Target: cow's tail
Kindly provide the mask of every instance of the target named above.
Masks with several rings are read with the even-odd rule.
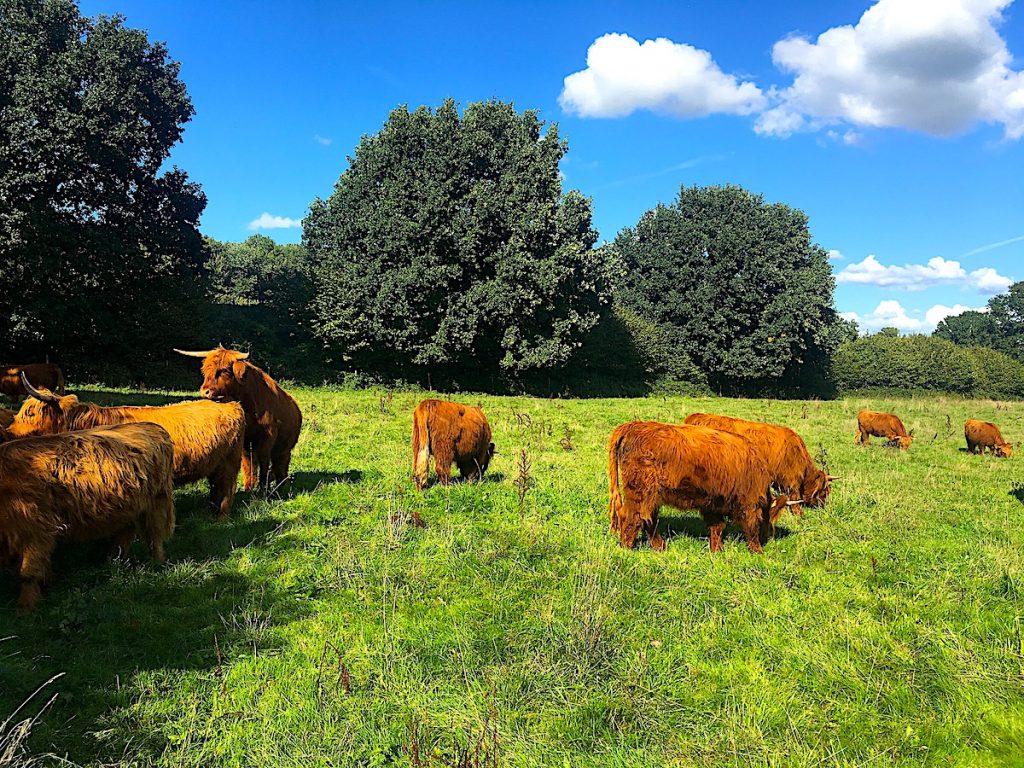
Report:
[[[415,480],[418,488],[422,489],[426,484],[429,472],[430,445],[429,420],[425,409],[418,408],[414,411],[413,418],[412,443],[414,474]]]
[[[608,447],[609,512],[610,528],[611,532],[618,532],[618,523],[622,506],[622,500],[620,490],[619,468],[621,444],[624,438],[624,433],[617,429],[612,433]]]

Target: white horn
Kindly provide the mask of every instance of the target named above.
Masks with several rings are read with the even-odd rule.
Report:
[[[204,358],[213,352],[218,351],[215,349],[207,351],[189,351],[173,348],[173,351],[185,356],[200,358]]]

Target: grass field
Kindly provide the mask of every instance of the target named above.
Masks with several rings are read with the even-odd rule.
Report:
[[[1024,405],[935,398],[812,402],[703,399],[559,400],[465,396],[488,412],[499,452],[484,483],[415,493],[410,477],[410,413],[421,394],[297,389],[307,421],[293,467],[297,478],[290,498],[269,502],[240,494],[231,522],[212,521],[198,487],[177,492],[178,532],[168,547],[168,566],[110,564],[89,547],[59,553],[56,582],[34,616],[15,618],[16,578],[0,573],[0,721],[51,675],[65,673],[27,706],[31,714],[54,692],[61,695],[35,727],[29,746],[87,764],[190,766],[722,766],[1009,765],[1024,756],[1024,454],[1004,461],[965,454],[962,425],[967,416],[997,421],[1009,440],[1024,441]],[[838,481],[829,506],[798,519],[786,514],[763,556],[751,555],[734,529],[721,555],[712,557],[697,514],[664,510],[662,526],[671,535],[666,553],[621,550],[607,531],[606,439],[614,425],[635,417],[676,422],[694,410],[709,410],[792,425],[816,455],[823,446]],[[864,406],[899,412],[918,438],[910,452],[854,446],[854,416]],[[521,501],[515,484],[520,449],[527,453],[532,481]],[[144,402],[158,397],[83,390],[86,399]],[[409,524],[417,511],[427,527]]]

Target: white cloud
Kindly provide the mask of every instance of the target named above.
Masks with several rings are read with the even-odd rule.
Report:
[[[259,217],[248,224],[249,230],[266,229],[278,229],[297,228],[302,226],[302,220],[273,215],[267,212],[263,212]]]
[[[323,146],[329,146],[333,143],[331,138],[322,136],[316,133],[313,138],[315,142]]]
[[[950,307],[940,304],[934,305],[923,313],[919,310],[906,310],[898,300],[882,300],[871,313],[863,315],[853,312],[843,312],[839,315],[845,319],[857,321],[862,331],[876,331],[884,327],[894,327],[905,333],[929,333],[945,318],[969,311],[987,312],[987,307],[971,307],[959,304]]]
[[[844,259],[845,257],[839,250],[835,249],[831,249],[828,253],[828,259],[831,261],[839,261]]]
[[[940,322],[948,317],[959,315],[967,311],[985,312],[989,311],[987,307],[971,307],[959,304],[950,307],[940,304],[936,304],[926,311],[925,318],[928,324],[934,328]]]
[[[945,137],[961,133],[980,122],[1002,125],[1007,138],[1016,139],[1024,135],[1024,72],[1011,70],[1012,56],[997,29],[1003,11],[1013,0],[880,0],[864,13],[857,24],[829,28],[813,41],[797,35],[778,41],[773,48],[772,58],[777,67],[795,75],[789,87],[770,92],[773,106],[760,114],[754,128],[761,133],[781,136],[834,124],[847,124],[859,127],[897,127]],[[854,144],[860,137],[856,131],[848,131],[843,140]]]
[[[737,77],[723,72],[707,51],[663,38],[639,42],[628,35],[611,33],[601,36],[592,43],[587,52],[587,69],[566,76],[559,102],[564,110],[585,117],[623,117],[641,108],[685,118],[701,117],[716,113],[751,114],[763,108],[765,100],[760,88],[752,82],[740,82]]]
[[[1007,290],[1012,282],[1011,278],[998,274],[995,269],[988,267],[978,269],[968,273],[958,261],[933,256],[925,265],[915,264],[900,266],[886,266],[880,263],[874,255],[869,255],[862,262],[850,264],[835,276],[838,284],[860,284],[914,291],[919,291],[939,284],[961,284],[988,296]]]

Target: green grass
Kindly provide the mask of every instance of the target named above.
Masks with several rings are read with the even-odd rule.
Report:
[[[63,550],[55,561],[59,578],[34,616],[14,617],[15,577],[0,577],[0,720],[51,675],[66,673],[48,689],[61,694],[34,731],[30,745],[87,764],[190,766],[453,766],[467,748],[499,766],[724,766],[1007,765],[1024,755],[1024,494],[1024,454],[1007,461],[963,453],[962,422],[969,416],[997,421],[1008,439],[1024,441],[1024,405],[934,398],[810,402],[703,399],[559,400],[465,396],[489,414],[499,452],[485,483],[415,492],[410,477],[410,413],[421,394],[399,392],[382,414],[381,393],[297,389],[307,420],[293,467],[298,477],[292,498],[268,503],[241,493],[231,522],[212,521],[199,488],[177,492],[178,528],[166,566],[110,564],[90,547]],[[676,422],[695,409],[716,411],[792,425],[815,454],[824,446],[831,471],[842,476],[827,508],[784,518],[763,556],[750,555],[734,530],[721,555],[709,555],[704,528],[694,513],[663,510],[668,551],[621,550],[607,531],[606,439],[613,426],[636,417]],[[853,446],[855,413],[864,406],[898,412],[919,438],[909,453]],[[514,482],[518,451],[528,454],[534,480],[520,507]],[[88,398],[125,401],[130,395],[88,391]],[[423,529],[407,524],[414,511],[427,523]],[[576,450],[562,449],[566,426]]]

